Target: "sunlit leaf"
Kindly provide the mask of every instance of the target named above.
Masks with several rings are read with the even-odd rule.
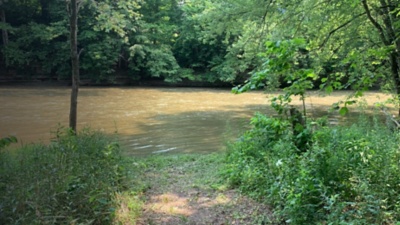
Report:
[[[341,107],[339,111],[340,115],[345,116],[349,111],[350,110],[346,107]]]
[[[351,101],[347,101],[346,100],[345,105],[352,105],[356,103],[358,101],[354,100],[349,100]]]

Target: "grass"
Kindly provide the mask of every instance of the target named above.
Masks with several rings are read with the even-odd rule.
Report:
[[[254,224],[254,218],[262,218],[265,207],[242,197],[229,189],[221,174],[225,165],[225,154],[216,154],[158,155],[139,158],[122,157],[120,148],[114,138],[86,128],[76,136],[66,131],[56,133],[53,142],[48,145],[35,144],[25,146],[19,149],[8,150],[4,147],[15,141],[8,138],[0,148],[0,224],[125,224],[200,224],[226,223]]]
[[[139,187],[138,191],[144,191],[155,186],[160,187],[166,186],[168,184],[174,183],[180,186],[182,181],[183,188],[189,188],[194,187],[201,188],[205,190],[222,190],[226,187],[219,174],[224,166],[224,154],[184,154],[182,155],[168,155],[152,156],[135,159],[130,159],[133,167],[130,176],[134,177],[135,187]],[[178,175],[184,175],[193,179],[188,180],[180,180]],[[156,179],[148,179],[151,173],[154,175]]]
[[[261,224],[268,216],[269,211],[267,207],[252,200],[244,197],[237,192],[229,188],[226,181],[223,177],[223,172],[226,165],[226,154],[215,153],[213,154],[191,154],[171,155],[149,156],[144,158],[132,159],[130,163],[132,169],[129,176],[132,178],[132,187],[131,191],[142,200],[141,204],[142,212],[136,220],[140,224],[257,224]]]
[[[115,216],[116,207],[119,197],[116,193],[123,189],[124,169],[121,160],[119,145],[111,138],[97,132],[85,129],[76,136],[67,132],[58,132],[54,141],[49,145],[33,145],[25,146],[17,150],[9,151],[4,149],[0,150],[0,224],[111,224]]]

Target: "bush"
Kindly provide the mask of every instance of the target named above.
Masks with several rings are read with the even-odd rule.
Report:
[[[299,153],[294,143],[294,139],[291,132],[285,132],[283,128],[288,126],[281,120],[257,115],[252,129],[244,134],[240,140],[230,146],[228,154],[228,162],[227,175],[232,185],[236,185],[243,191],[274,206],[278,220],[291,224],[394,224],[400,220],[400,178],[398,174],[400,170],[400,152],[399,148],[400,134],[380,125],[377,120],[371,121],[364,119],[349,127],[340,126],[336,127],[323,127],[312,133],[312,144],[305,153]]]
[[[76,136],[70,134],[58,133],[55,141],[48,146],[40,145],[30,145],[17,150],[0,152],[0,224],[111,224],[115,207],[113,203],[114,195],[120,188],[123,171],[118,144],[100,133],[85,129]]]

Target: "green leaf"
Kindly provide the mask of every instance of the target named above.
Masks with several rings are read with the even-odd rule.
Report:
[[[266,41],[265,44],[266,47],[268,48],[273,47],[274,43],[275,42],[270,41]]]
[[[328,85],[328,87],[327,85],[325,89],[326,93],[331,94],[333,91],[333,87],[330,85]]]
[[[339,105],[339,103],[335,103],[333,104],[332,105],[332,109],[337,110],[340,108]]]
[[[341,107],[339,111],[340,115],[345,116],[349,111],[350,110],[346,107]]]
[[[363,91],[358,91],[355,93],[355,97],[362,97],[363,95]]]
[[[239,87],[237,86],[233,88],[232,88],[231,92],[235,94],[239,94],[240,92],[239,91]]]
[[[293,38],[293,43],[298,46],[304,45],[306,43],[305,39],[299,38],[295,38],[294,40]]]
[[[345,105],[352,105],[356,103],[358,101],[354,100],[349,100],[351,101],[347,101],[346,100]]]
[[[314,79],[317,77],[315,73],[313,72],[309,72],[307,75],[307,77]]]

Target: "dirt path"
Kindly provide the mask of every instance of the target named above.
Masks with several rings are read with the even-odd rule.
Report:
[[[237,224],[265,224],[270,221],[271,213],[268,207],[255,201],[241,195],[235,190],[228,190],[221,180],[217,172],[222,165],[221,156],[215,155],[205,155],[203,156],[189,156],[179,157],[175,159],[170,157],[166,159],[167,163],[150,168],[145,171],[142,178],[147,181],[148,189],[144,192],[145,202],[141,217],[137,220],[137,224],[142,225],[179,225],[183,224],[200,225],[210,224],[214,225]],[[149,166],[153,163],[147,162]]]

